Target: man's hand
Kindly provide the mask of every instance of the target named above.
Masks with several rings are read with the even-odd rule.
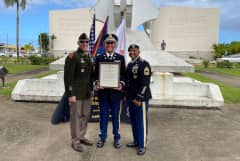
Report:
[[[122,90],[122,84],[120,82],[119,87],[115,88],[112,89],[120,91]]]
[[[72,104],[76,103],[76,96],[72,96],[68,98],[69,102],[69,104]]]
[[[135,104],[134,105],[139,107],[140,105],[141,107],[141,102],[135,99],[131,101]]]
[[[100,83],[97,79],[96,83],[95,88],[96,86],[96,90],[105,89],[102,87],[100,87]]]

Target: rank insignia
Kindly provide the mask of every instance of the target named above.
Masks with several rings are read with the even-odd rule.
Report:
[[[144,74],[145,76],[149,76],[150,75],[150,71],[149,67],[145,67],[144,70]]]
[[[70,53],[69,56],[70,60],[71,59],[74,57],[74,53]]]
[[[82,57],[80,62],[82,63],[85,63],[84,59]]]

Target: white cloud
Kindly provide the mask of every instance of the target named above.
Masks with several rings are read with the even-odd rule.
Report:
[[[31,5],[40,5],[49,4],[47,5],[53,4],[66,7],[66,8],[79,7],[89,7],[93,6],[96,1],[97,0],[32,0],[28,2]]]

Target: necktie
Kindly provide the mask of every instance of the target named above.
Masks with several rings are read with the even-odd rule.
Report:
[[[110,59],[108,60],[112,60],[112,56],[107,57]]]

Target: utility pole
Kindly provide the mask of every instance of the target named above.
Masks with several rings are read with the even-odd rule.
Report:
[[[8,33],[6,33],[6,48],[5,53],[8,54]]]
[[[40,53],[42,56],[42,43],[41,32],[39,37],[40,39]]]

